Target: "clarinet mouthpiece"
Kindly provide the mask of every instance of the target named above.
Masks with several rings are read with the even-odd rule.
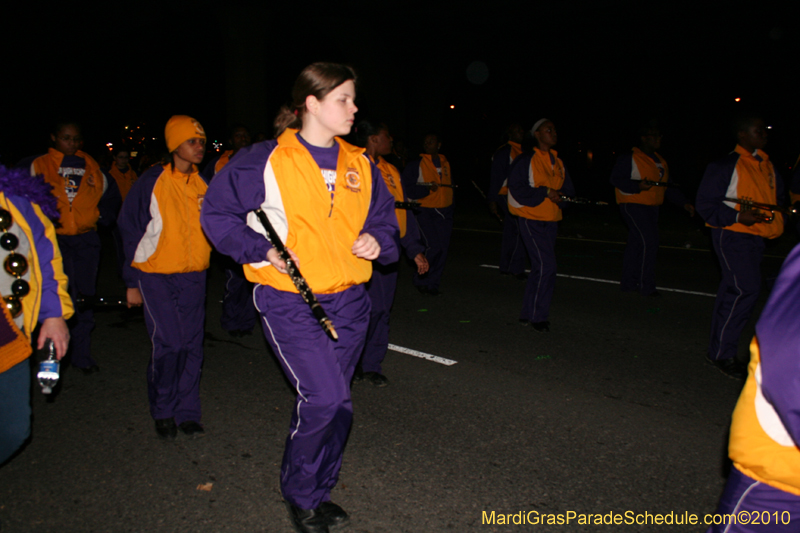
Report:
[[[338,341],[338,335],[335,329],[331,320],[326,318],[322,323],[323,328],[333,341]]]

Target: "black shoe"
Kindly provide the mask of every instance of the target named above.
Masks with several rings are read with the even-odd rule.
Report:
[[[186,421],[181,423],[178,427],[185,435],[192,437],[200,437],[204,435],[204,430],[202,426],[197,422],[193,421]]]
[[[438,296],[441,294],[438,288],[428,288],[427,290],[427,294],[431,296]]]
[[[239,338],[244,336],[242,330],[232,330],[228,331],[228,333],[231,337],[235,338]]]
[[[549,332],[549,325],[550,325],[549,321],[542,321],[540,322],[533,322],[532,321],[531,326],[535,331],[540,332]]]
[[[332,528],[335,528],[347,525],[349,522],[349,515],[338,505],[329,501],[321,503],[317,509],[322,514],[327,525]]]
[[[654,291],[647,294],[645,296],[649,298],[657,297],[661,297],[661,293],[659,291],[655,290]]]
[[[748,374],[747,365],[738,361],[735,357],[730,359],[712,360],[707,358],[707,362],[717,368],[723,374],[733,379],[742,380],[746,379]]]
[[[528,277],[528,273],[524,272],[514,275],[514,278],[521,281],[527,281]]]
[[[302,509],[287,502],[285,502],[289,514],[290,522],[297,533],[329,533],[328,522],[325,515],[320,508],[314,509]]]
[[[388,378],[381,374],[377,372],[364,372],[362,378],[377,387],[384,387],[388,385]]]
[[[93,366],[86,368],[75,367],[77,368],[85,375],[91,375],[100,371],[99,366],[95,365],[91,365]]]
[[[163,419],[155,419],[155,428],[158,436],[162,439],[168,440],[172,440],[176,438],[177,434],[177,428],[173,418],[167,418]]]

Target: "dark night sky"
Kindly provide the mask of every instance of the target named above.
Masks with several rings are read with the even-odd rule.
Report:
[[[544,115],[558,125],[560,152],[576,177],[606,173],[615,153],[631,148],[637,124],[653,116],[659,119],[665,134],[662,151],[686,184],[697,182],[705,164],[734,147],[727,126],[732,114],[745,105],[762,112],[773,127],[768,151],[780,169],[792,165],[800,149],[800,115],[792,93],[797,84],[798,30],[788,12],[747,3],[712,10],[704,3],[579,2],[523,3],[484,2],[480,8],[451,7],[420,2],[396,4],[327,2],[322,10],[310,1],[286,5],[219,3],[201,0],[192,2],[132,2],[124,7],[110,3],[100,12],[70,2],[47,10],[34,3],[5,9],[3,43],[6,81],[0,119],[5,126],[0,141],[0,161],[6,164],[47,149],[51,124],[59,117],[75,117],[83,123],[87,152],[96,154],[106,142],[117,142],[123,124],[145,123],[158,138],[170,114],[190,114],[202,122],[210,136],[223,140],[229,124],[241,121],[254,130],[268,130],[278,106],[287,101],[294,78],[306,64],[319,60],[346,62],[358,69],[360,111],[384,121],[415,150],[424,132],[433,129],[444,134],[443,151],[453,161],[455,174],[481,173],[508,122],[515,120],[527,127]],[[467,80],[467,67],[476,60],[488,66],[488,78],[480,86]],[[594,172],[588,169],[582,156],[588,147],[595,153]]]

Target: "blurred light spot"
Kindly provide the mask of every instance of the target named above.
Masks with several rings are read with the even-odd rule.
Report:
[[[466,73],[467,79],[473,84],[480,85],[486,82],[489,76],[489,70],[487,65],[481,61],[473,61],[467,68]]]

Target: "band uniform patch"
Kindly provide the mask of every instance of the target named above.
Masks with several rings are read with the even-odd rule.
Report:
[[[361,192],[360,185],[360,176],[358,172],[355,168],[348,168],[345,174],[346,184],[347,188],[353,192]]]

